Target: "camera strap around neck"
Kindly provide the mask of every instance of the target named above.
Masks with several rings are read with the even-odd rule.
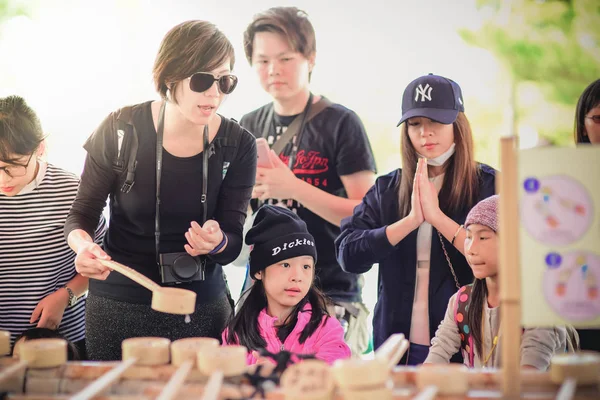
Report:
[[[289,167],[292,168],[300,142],[301,136],[305,126],[308,122],[326,108],[332,105],[331,101],[323,97],[312,105],[313,97],[314,97],[311,91],[308,100],[303,112],[295,117],[286,130],[275,142],[271,147],[275,154],[279,155],[290,141],[295,137],[294,145],[289,160]],[[263,131],[262,137],[266,139],[276,126],[275,122],[274,106],[272,105],[268,109]]]
[[[271,147],[278,156],[281,153],[287,144],[292,141],[293,148],[289,158],[289,166],[291,170],[298,148],[299,140],[305,124],[308,113],[311,108],[313,97],[313,95],[311,91],[307,102],[302,113],[296,116],[287,128],[287,129]],[[270,109],[265,129],[267,130],[267,136],[270,129],[276,127],[274,104]]]
[[[157,130],[156,153],[156,197],[155,220],[155,251],[157,264],[160,264],[160,259],[159,257],[160,251],[160,190],[162,166],[163,142],[164,126],[164,119],[167,101],[163,100],[158,118]],[[207,206],[206,202],[207,198],[208,170],[209,148],[209,133],[208,124],[205,124],[203,132],[203,145],[202,156],[203,160],[202,183],[202,189],[201,202],[203,209],[203,219],[200,225],[203,226],[207,219]]]

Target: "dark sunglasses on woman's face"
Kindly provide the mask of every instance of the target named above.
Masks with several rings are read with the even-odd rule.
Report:
[[[223,75],[216,79],[212,74],[203,72],[199,72],[194,74],[190,78],[190,89],[195,92],[203,92],[207,90],[212,86],[215,81],[217,81],[219,89],[223,94],[228,94],[232,93],[236,86],[238,82],[238,78],[234,75]]]

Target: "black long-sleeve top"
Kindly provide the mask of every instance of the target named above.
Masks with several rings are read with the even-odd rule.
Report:
[[[105,251],[116,261],[131,267],[158,283],[161,281],[155,253],[156,134],[151,111],[151,101],[133,106],[132,119],[136,129],[139,143],[134,185],[129,193],[123,193],[120,189],[125,177],[113,170],[112,166],[117,154],[116,113],[111,113],[88,139],[83,148],[88,152],[78,192],[65,224],[65,238],[75,229],[83,229],[92,236],[108,197],[110,201],[110,218],[109,227],[103,243]],[[243,225],[255,178],[257,156],[255,138],[245,129],[238,138],[236,146],[227,136],[227,126],[236,123],[222,116],[221,125],[209,148],[210,153],[208,173],[207,218],[216,220],[228,238],[228,244],[222,253],[208,256],[204,281],[185,283],[176,286],[196,292],[198,302],[208,301],[224,293],[225,285],[221,266],[233,261],[241,251]],[[163,149],[163,162],[161,176],[160,253],[183,252],[187,241],[184,236],[192,220],[201,223],[203,211],[200,199],[202,192],[202,153],[189,157],[175,157]],[[91,279],[89,293],[131,303],[151,304],[151,292],[117,272],[112,272],[105,281]],[[225,161],[225,153],[236,156]]]

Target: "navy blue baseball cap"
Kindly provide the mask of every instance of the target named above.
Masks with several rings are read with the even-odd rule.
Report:
[[[415,117],[426,117],[432,120],[445,124],[452,124],[456,119],[459,112],[464,112],[464,106],[461,89],[457,83],[445,77],[430,74],[414,79],[406,88],[403,95],[402,106],[402,116],[398,126],[410,118]]]

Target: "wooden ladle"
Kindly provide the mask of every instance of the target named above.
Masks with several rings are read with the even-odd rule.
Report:
[[[387,363],[390,370],[394,368],[400,361],[404,354],[409,348],[409,342],[402,333],[397,333],[390,336],[375,352],[375,358],[379,359]]]
[[[109,268],[122,274],[146,288],[152,292],[152,299],[151,308],[160,312],[185,315],[194,313],[196,300],[196,293],[189,290],[178,288],[162,287],[147,277],[127,266],[113,261],[98,259],[99,262]]]
[[[579,352],[560,354],[556,355],[552,358],[550,368],[550,377],[552,382],[561,385],[556,397],[557,400],[569,400],[575,397],[577,386],[592,385],[596,385],[600,383],[600,354],[590,351],[577,351]]]

